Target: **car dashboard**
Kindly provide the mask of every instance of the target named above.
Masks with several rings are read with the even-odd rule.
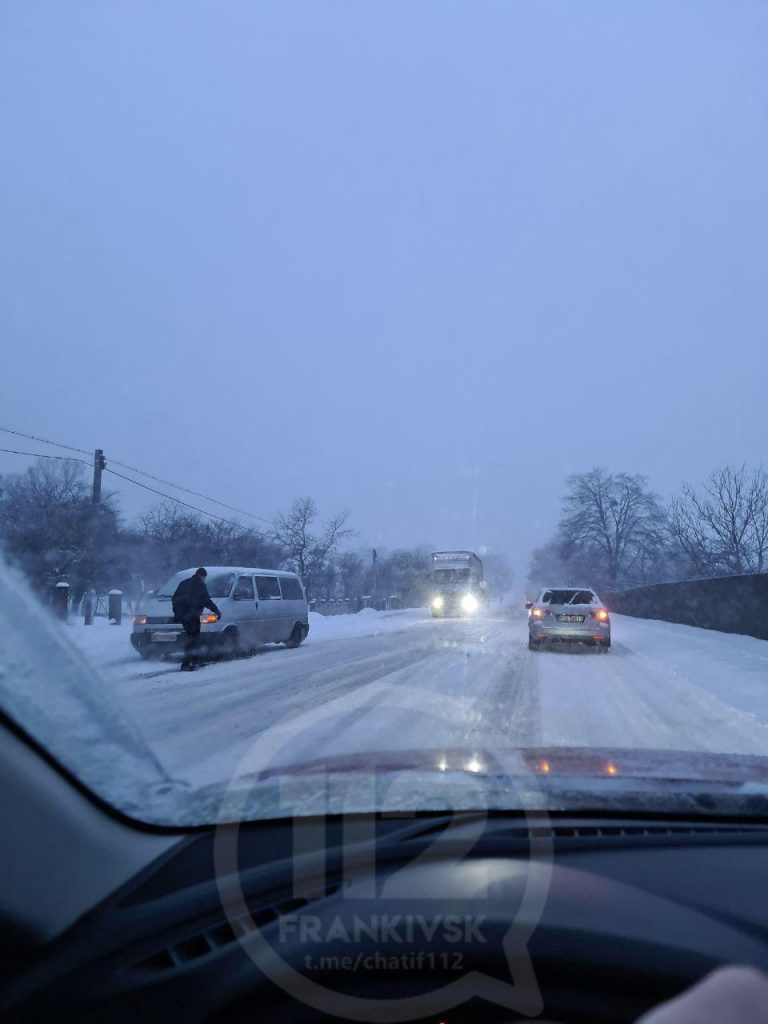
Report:
[[[768,848],[768,828],[744,823],[553,816],[538,824],[518,815],[469,815],[363,816],[347,819],[260,822],[218,832],[209,829],[186,837],[50,943],[18,956],[5,984],[0,1008],[7,1020],[127,1021],[176,1016],[188,1021],[472,1020],[507,1021],[542,1014],[546,1019],[570,1022],[630,1022],[660,1001],[675,995],[716,966],[741,962],[768,969],[768,905],[761,899]],[[436,916],[474,920],[468,929],[402,929],[402,921],[435,921]],[[387,934],[357,934],[355,922],[379,919],[385,914],[401,923]],[[237,882],[220,871],[226,855],[238,862]],[[402,1009],[371,1015],[396,999]]]

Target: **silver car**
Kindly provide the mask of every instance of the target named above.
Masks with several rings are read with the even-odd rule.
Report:
[[[587,587],[548,587],[541,591],[535,601],[525,602],[528,612],[529,650],[538,650],[551,644],[565,642],[582,643],[596,647],[601,652],[607,652],[611,645],[611,625],[608,610],[593,590]]]

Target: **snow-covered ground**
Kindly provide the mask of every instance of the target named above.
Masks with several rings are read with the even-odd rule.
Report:
[[[133,677],[138,666],[144,665],[144,673],[158,674],[147,669],[147,665],[162,666],[161,672],[175,671],[179,666],[172,661],[143,663],[130,644],[131,616],[124,616],[121,626],[112,625],[105,617],[95,618],[91,626],[85,626],[80,618],[72,618],[67,624],[67,633],[82,652],[97,666],[108,669],[110,676]],[[420,609],[378,612],[372,609],[365,609],[355,614],[326,616],[313,612],[309,613],[310,633],[303,646],[312,646],[324,641],[376,636],[407,631],[420,624],[425,625],[432,620]],[[214,666],[218,672],[224,665]],[[244,662],[235,662],[242,669]]]
[[[101,619],[90,627],[72,623],[65,632],[86,655],[173,778],[195,785],[227,780],[248,748],[281,728],[287,738],[275,760],[307,760],[321,753],[482,746],[490,732],[520,746],[571,745],[757,754],[768,755],[768,642],[659,622],[613,617],[613,648],[607,656],[588,651],[528,652],[525,617],[500,608],[495,617],[479,620],[433,620],[427,611],[372,612],[325,618],[313,614],[309,640],[297,650],[269,647],[250,657],[212,664],[192,675],[179,673],[177,662],[143,662],[129,645],[130,624],[111,626]]]
[[[307,643],[323,640],[365,636],[376,636],[386,633],[401,632],[412,627],[416,624],[429,621],[422,609],[411,609],[403,611],[386,611],[380,612],[369,608],[354,614],[344,614],[332,616],[326,616],[313,612],[309,613],[310,631]]]

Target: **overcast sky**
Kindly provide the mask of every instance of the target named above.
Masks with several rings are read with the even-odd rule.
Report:
[[[349,507],[361,544],[495,547],[520,564],[554,529],[566,474],[596,465],[646,474],[664,497],[723,461],[760,462],[768,439],[768,5],[764,2],[497,2],[434,0],[170,3],[0,1],[0,424],[93,449],[269,517],[298,494],[312,494],[326,513]],[[140,511],[153,497],[126,486],[118,488],[128,513]],[[29,460],[0,454],[0,474],[22,469]]]

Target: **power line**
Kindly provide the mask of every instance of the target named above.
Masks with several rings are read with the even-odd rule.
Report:
[[[14,430],[10,428],[0,427],[0,432],[7,433],[30,440],[34,440],[43,443],[89,456],[92,454],[89,451],[65,444],[48,440],[44,438]]]
[[[62,461],[71,461],[91,465],[89,461],[71,456],[66,456],[52,455],[40,453],[15,450],[3,448],[0,448],[0,453],[7,453],[38,458],[44,458]]]
[[[255,532],[253,529],[200,508],[125,475],[106,467],[104,471],[110,473],[123,480],[157,495],[209,518],[216,520],[240,530],[244,530],[248,532]],[[91,462],[84,459],[68,456],[51,455],[40,453],[0,448],[0,453],[5,453],[63,461],[72,461],[91,466]]]
[[[203,499],[212,503],[228,509],[239,514],[245,515],[256,520],[272,525],[271,521],[247,511],[213,498],[202,493],[174,483],[109,457],[108,462],[155,481],[183,492]]]
[[[267,524],[272,525],[270,520],[204,494],[146,472],[138,468],[110,458],[109,462],[120,467],[185,493],[189,494],[237,513]],[[0,427],[0,431],[40,442],[64,449],[77,452],[84,455],[91,456],[90,452],[79,448],[3,427]],[[46,456],[40,455],[39,457],[55,458],[55,456]],[[167,495],[163,495],[171,500],[176,500]],[[19,453],[24,454],[36,455],[36,453]],[[140,486],[137,481],[130,481]],[[222,518],[213,515],[213,518]]]
[[[139,481],[135,480],[107,467],[105,471],[135,485],[208,517],[214,519],[238,529],[250,532],[256,532],[250,528],[238,523],[199,508],[198,507],[167,494]]]

